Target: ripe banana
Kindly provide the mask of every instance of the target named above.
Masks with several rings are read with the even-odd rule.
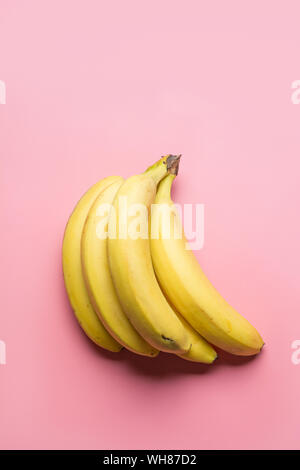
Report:
[[[105,327],[118,342],[133,352],[142,355],[154,357],[158,354],[158,351],[152,347],[142,338],[132,325],[123,311],[116,293],[111,276],[109,268],[107,253],[108,218],[114,198],[117,192],[125,180],[120,179],[103,190],[99,195],[93,204],[88,214],[83,230],[81,242],[83,272],[90,298],[95,310]]]
[[[179,157],[173,156],[166,156],[161,159],[144,173],[140,175],[133,176],[126,180],[119,190],[113,204],[117,228],[116,238],[108,237],[108,251],[109,261],[112,277],[123,309],[131,322],[144,339],[154,347],[163,351],[177,353],[186,353],[190,347],[190,339],[185,329],[165,298],[156,279],[151,259],[148,231],[146,237],[142,236],[137,238],[131,236],[130,225],[135,223],[136,216],[130,209],[139,207],[140,212],[145,210],[148,217],[150,207],[154,200],[156,192],[156,186],[161,179],[166,176]],[[109,232],[112,220],[112,216],[109,220]]]
[[[168,228],[163,225],[170,222],[164,214],[159,223],[157,219],[160,215],[158,210],[153,210],[152,215],[152,224],[158,224],[160,229],[159,238],[151,237],[151,253],[156,275],[163,290],[168,299],[193,328],[214,345],[232,354],[247,356],[259,353],[264,343],[260,335],[252,325],[226,302],[206,277],[199,265],[192,251],[186,249],[186,240],[184,236],[180,238],[162,236],[163,233],[168,233]],[[179,219],[170,196],[172,183],[176,175],[176,171],[162,180],[158,188],[155,204],[165,204],[169,209],[171,224],[178,224]]]
[[[90,302],[82,273],[80,247],[82,231],[86,217],[92,204],[98,195],[102,191],[110,185],[118,181],[122,181],[122,178],[117,176],[111,176],[100,181],[94,185],[85,193],[76,206],[69,219],[65,230],[62,253],[64,280],[69,299],[77,319],[82,328],[90,339],[100,346],[112,352],[118,352],[122,347],[108,332],[104,327],[99,319]]]
[[[188,333],[191,346],[187,353],[182,354],[178,354],[178,356],[186,360],[193,362],[197,362],[206,364],[210,364],[214,362],[218,357],[216,352],[210,344],[195,330],[192,327],[177,311],[176,313],[185,328],[186,332]],[[174,312],[175,310],[173,306]]]

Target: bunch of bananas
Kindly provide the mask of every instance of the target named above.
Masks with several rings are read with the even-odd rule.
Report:
[[[177,174],[180,156],[166,155],[142,174],[133,176],[124,181],[123,177],[111,176],[103,179],[90,188],[79,201],[69,219],[65,231],[63,245],[63,268],[65,284],[70,302],[79,323],[90,339],[100,346],[112,352],[119,352],[123,347],[139,355],[154,357],[161,351],[175,354],[186,360],[209,364],[218,357],[213,345],[235,355],[249,356],[259,353],[264,343],[256,329],[226,302],[205,276],[191,250],[186,249],[187,239],[175,235],[175,230],[170,230],[170,221],[180,225],[171,197],[172,183]],[[137,204],[145,210],[150,229],[146,236],[127,233],[134,215],[127,209]],[[152,227],[156,227],[156,236],[152,236]],[[99,232],[100,220],[105,229]],[[107,217],[103,219],[103,207],[107,213]],[[116,228],[113,237],[111,228]],[[169,230],[169,237],[163,236]]]

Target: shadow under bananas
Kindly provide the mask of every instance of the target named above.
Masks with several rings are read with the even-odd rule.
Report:
[[[159,380],[166,379],[173,375],[205,375],[217,373],[224,368],[241,366],[246,367],[255,360],[259,360],[259,356],[234,356],[223,351],[218,350],[218,357],[214,363],[210,365],[187,361],[173,354],[169,354],[161,352],[157,357],[151,358],[140,356],[126,350],[125,348],[118,353],[113,353],[101,349],[91,342],[88,341],[91,348],[103,358],[109,361],[117,361],[123,363],[123,366],[128,368],[133,375],[148,377],[155,380]]]

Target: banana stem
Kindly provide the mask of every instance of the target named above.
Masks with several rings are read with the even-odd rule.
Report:
[[[169,155],[167,158],[167,167],[168,173],[176,176],[178,173],[180,160],[182,155],[181,154],[179,155]]]
[[[150,174],[154,180],[157,185],[167,174],[171,174],[175,175],[178,173],[179,161],[182,155],[168,155],[163,157],[153,165],[146,170],[145,173]]]

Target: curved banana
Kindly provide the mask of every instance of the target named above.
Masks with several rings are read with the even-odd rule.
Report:
[[[151,236],[151,253],[156,275],[163,290],[168,299],[193,328],[214,345],[232,354],[247,356],[259,353],[264,343],[261,337],[255,328],[226,302],[206,277],[199,265],[192,251],[186,249],[186,237],[165,236],[168,232],[168,227],[163,225],[171,221],[171,226],[181,223],[174,207],[170,194],[172,183],[176,175],[176,170],[174,174],[170,174],[160,183],[154,204],[163,205],[169,208],[170,218],[159,215],[158,205],[153,207],[152,216],[152,224],[159,224],[159,235],[157,239]],[[160,223],[157,221],[160,216]]]
[[[89,211],[84,227],[81,240],[83,272],[89,294],[94,308],[105,327],[116,340],[125,347],[135,353],[142,355],[154,357],[159,353],[145,341],[134,328],[123,311],[113,284],[108,263],[107,250],[107,232],[108,218],[115,195],[125,180],[118,180],[100,193]]]
[[[94,185],[85,193],[76,206],[69,219],[65,230],[62,251],[64,280],[69,300],[78,321],[82,328],[90,339],[100,346],[112,352],[118,352],[122,347],[108,332],[101,323],[90,302],[87,290],[85,286],[81,265],[81,236],[85,220],[92,204],[100,192],[116,181],[122,181],[122,178],[117,176],[111,176],[100,181]]]
[[[195,330],[192,327],[178,312],[176,312],[185,328],[189,336],[191,345],[189,351],[183,354],[178,354],[178,356],[188,361],[202,363],[207,364],[211,364],[216,360],[218,356],[216,352],[210,344]]]
[[[123,309],[131,322],[144,339],[157,349],[168,352],[179,353],[187,352],[191,346],[188,335],[182,324],[166,300],[159,286],[155,276],[151,259],[148,231],[138,238],[132,236],[131,229],[136,222],[135,211],[144,212],[144,221],[148,222],[149,209],[155,198],[157,184],[168,172],[179,157],[168,156],[161,159],[143,174],[131,177],[123,184],[117,194],[113,204],[117,230],[115,239],[110,235],[108,239],[108,248],[109,262],[113,280]],[[113,219],[112,214],[109,220],[109,232]]]

